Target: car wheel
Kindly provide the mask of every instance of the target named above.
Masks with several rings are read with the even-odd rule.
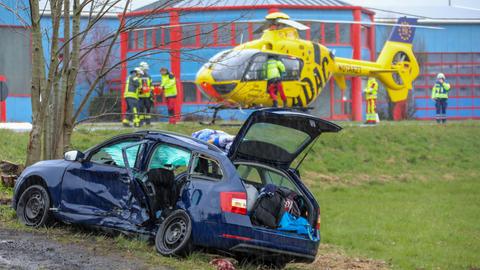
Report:
[[[191,231],[192,229],[191,220],[188,214],[183,210],[176,210],[169,215],[165,219],[161,224],[157,232],[155,240],[155,244],[157,251],[161,254],[165,256],[178,255],[184,255],[190,252],[191,246]]]
[[[16,213],[18,218],[21,223],[27,226],[35,227],[39,227],[47,225],[51,219],[50,206],[50,197],[48,193],[44,187],[40,185],[32,185],[25,190],[21,195],[18,202],[17,207]]]

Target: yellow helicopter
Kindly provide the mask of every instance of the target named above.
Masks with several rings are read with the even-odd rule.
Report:
[[[288,107],[306,107],[319,96],[322,90],[332,76],[341,89],[346,89],[345,76],[365,76],[378,78],[385,86],[392,102],[405,100],[408,95],[408,90],[412,88],[412,83],[419,74],[419,66],[412,49],[412,43],[416,19],[401,17],[393,28],[392,33],[375,62],[336,57],[333,52],[321,44],[299,38],[298,30],[305,30],[309,27],[290,19],[287,14],[280,12],[269,13],[265,18],[266,22],[261,38],[237,46],[230,50],[222,51],[210,59],[197,73],[196,82],[205,93],[217,101],[245,108],[260,106],[272,106],[273,102],[266,90],[267,86],[264,69],[264,64],[269,56],[273,55],[286,66],[286,71],[282,78],[282,84],[287,99],[286,104],[278,104]]]

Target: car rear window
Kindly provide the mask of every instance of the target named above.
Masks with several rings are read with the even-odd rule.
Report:
[[[304,143],[310,139],[310,136],[306,133],[302,131],[295,129],[279,125],[268,123],[261,122],[255,124],[251,126],[243,141],[256,141],[270,144],[275,145],[285,150],[291,154],[295,153]]]

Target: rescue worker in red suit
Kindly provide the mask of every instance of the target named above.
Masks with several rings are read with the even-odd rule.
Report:
[[[176,104],[177,91],[176,80],[173,74],[170,73],[167,68],[162,68],[160,69],[161,77],[161,82],[160,89],[164,92],[164,96],[166,99],[167,106],[169,118],[169,123],[172,124],[176,124],[175,108]]]
[[[267,61],[264,65],[263,70],[264,70],[264,74],[267,80],[267,90],[273,102],[273,107],[278,107],[277,94],[279,94],[283,102],[283,106],[286,107],[287,105],[287,101],[282,85],[282,74],[285,73],[285,65],[273,55],[269,55]]]

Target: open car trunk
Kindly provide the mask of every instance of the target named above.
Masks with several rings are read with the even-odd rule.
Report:
[[[255,161],[279,168],[287,169],[299,154],[307,147],[323,132],[337,132],[342,129],[337,125],[328,121],[307,114],[284,109],[275,109],[271,108],[256,111],[251,114],[238,133],[229,151],[228,155],[232,161],[239,160],[244,160]]]

